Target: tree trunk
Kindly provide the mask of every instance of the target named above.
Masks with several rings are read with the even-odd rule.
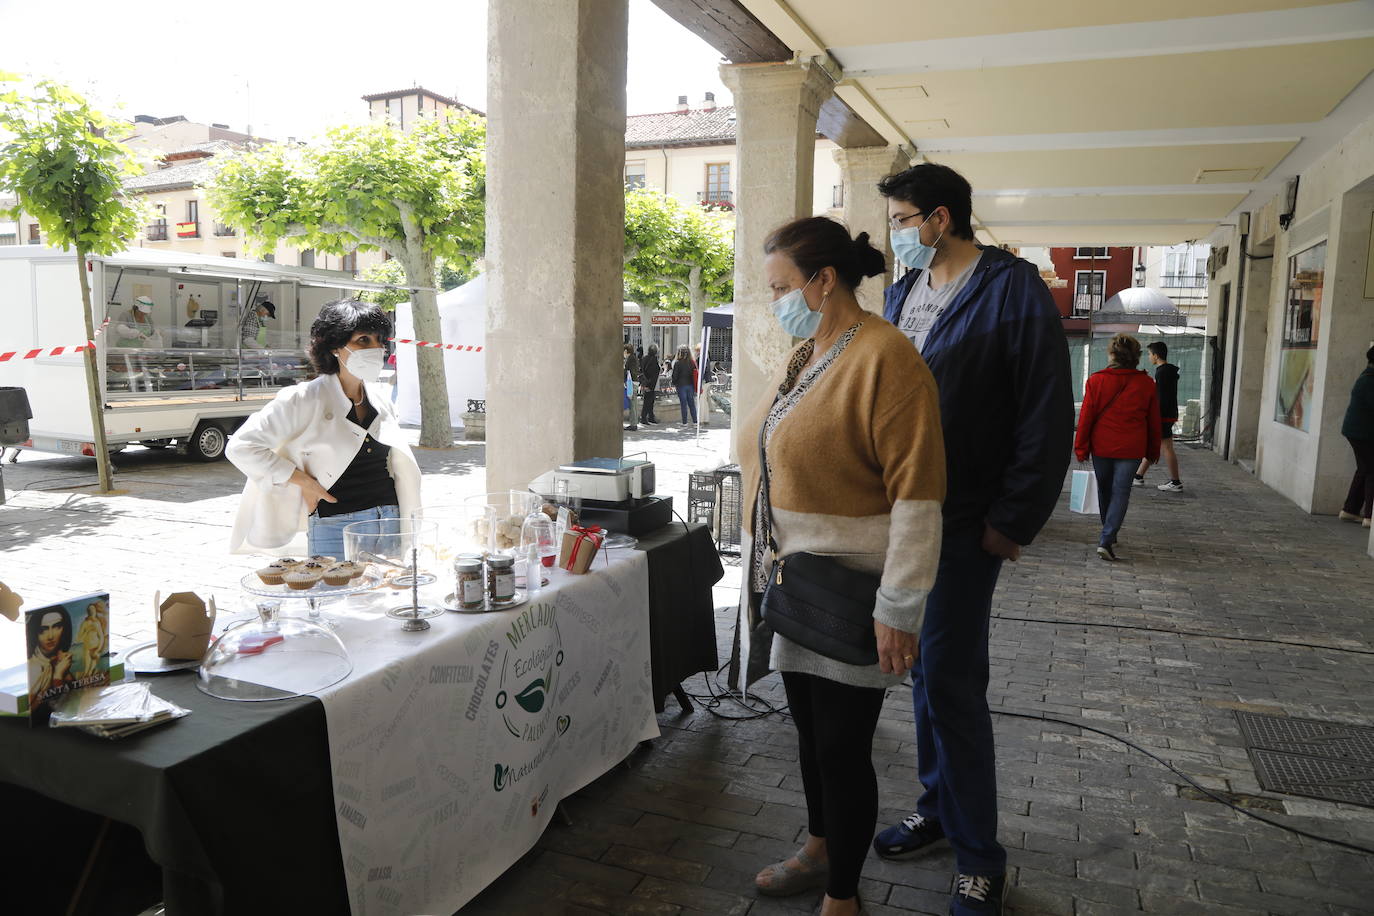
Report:
[[[702,268],[698,266],[691,266],[689,273],[688,290],[691,314],[690,335],[689,345],[700,344],[706,301],[706,297],[702,277]]]
[[[417,347],[416,360],[418,371],[421,426],[419,446],[429,448],[447,448],[454,443],[444,361],[446,351],[428,347]],[[412,317],[416,340],[444,343],[435,290],[435,265],[433,257],[408,239],[405,253],[400,257],[408,285],[429,288],[411,293]]]
[[[96,348],[88,345],[84,351],[89,406],[93,431],[93,443],[101,493],[110,493],[113,489],[111,460],[107,445],[103,414],[103,398],[100,391]],[[86,340],[93,341],[95,336],[91,303],[91,295],[85,249],[77,244],[76,252]]]

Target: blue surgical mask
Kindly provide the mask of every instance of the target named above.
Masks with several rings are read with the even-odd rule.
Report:
[[[896,230],[891,235],[892,248],[897,257],[911,269],[925,269],[929,267],[936,252],[934,245],[925,245],[920,238],[920,230],[931,217],[927,218],[920,226]],[[936,245],[942,237],[942,233],[935,241]]]
[[[815,278],[814,274],[801,289],[790,291],[772,303],[772,310],[783,330],[794,337],[801,338],[812,338],[821,324],[822,312],[810,310],[804,296],[804,291]]]

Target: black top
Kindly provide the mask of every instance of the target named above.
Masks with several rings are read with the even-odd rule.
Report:
[[[674,387],[691,386],[694,384],[693,379],[693,373],[694,365],[692,359],[679,359],[673,364],[672,375],[672,380]]]
[[[1178,411],[1177,396],[1179,370],[1177,366],[1169,363],[1164,363],[1156,367],[1155,378],[1160,408],[1160,415],[1163,420],[1177,420],[1179,415]]]
[[[349,466],[328,492],[337,499],[334,504],[322,501],[316,507],[316,517],[325,518],[382,506],[399,504],[394,481],[389,472],[388,463],[390,447],[366,434],[362,443]],[[377,413],[365,399],[363,404],[350,409],[347,419],[366,430]]]
[[[656,355],[646,355],[641,362],[641,383],[646,387],[657,387],[659,377],[661,370],[661,365]]]
[[[632,352],[625,356],[624,371],[629,377],[632,382],[638,383],[640,379],[640,361]]]

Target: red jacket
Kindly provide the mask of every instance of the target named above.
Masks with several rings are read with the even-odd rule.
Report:
[[[1075,454],[1079,461],[1086,461],[1090,455],[1107,458],[1149,459],[1152,464],[1159,460],[1162,424],[1156,385],[1147,372],[1134,369],[1108,368],[1092,374],[1088,380],[1079,418],[1075,442]]]

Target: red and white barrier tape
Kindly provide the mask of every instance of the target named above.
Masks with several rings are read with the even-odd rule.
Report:
[[[33,359],[44,356],[59,356],[70,351],[70,353],[78,353],[88,348],[95,348],[96,344],[94,338],[80,345],[70,346],[61,346],[53,348],[39,348],[26,351],[12,351],[0,352],[0,363],[16,359],[21,360]],[[93,334],[98,338],[110,321],[107,317]]]
[[[390,340],[398,344],[408,344],[420,347],[425,347],[443,349],[464,352],[482,352],[483,346],[478,346],[455,344],[448,344],[399,338],[391,338]]]

